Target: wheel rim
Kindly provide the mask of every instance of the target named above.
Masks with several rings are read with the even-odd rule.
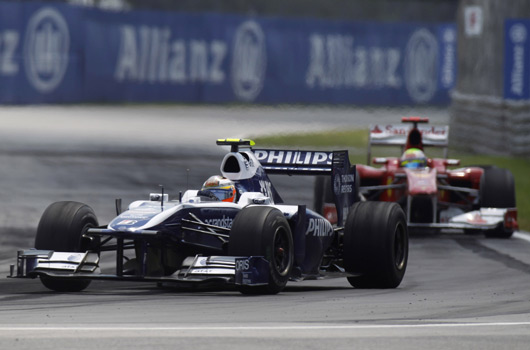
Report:
[[[394,259],[395,265],[398,270],[402,270],[405,266],[406,254],[406,234],[403,225],[398,224],[395,231],[394,250]]]
[[[289,240],[288,233],[285,229],[280,227],[276,231],[274,236],[273,253],[272,261],[277,272],[282,276],[288,275],[292,262],[291,253],[292,248]]]

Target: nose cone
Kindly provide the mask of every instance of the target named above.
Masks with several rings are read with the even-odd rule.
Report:
[[[437,195],[436,170],[431,168],[426,168],[424,169],[404,169],[407,176],[407,180],[408,188],[409,195]]]
[[[146,202],[145,204],[126,211],[121,214],[113,220],[111,222],[108,226],[108,228],[118,231],[130,232],[134,232],[139,228],[145,229],[145,225],[154,217],[162,212],[159,202],[158,204]]]

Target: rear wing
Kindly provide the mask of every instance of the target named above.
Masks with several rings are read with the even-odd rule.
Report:
[[[395,125],[387,125],[377,124],[375,125],[370,125],[368,153],[368,163],[370,162],[371,156],[371,146],[401,146],[403,151],[407,141],[407,137],[410,131],[413,127],[410,125],[399,124]],[[449,139],[449,126],[426,126],[418,125],[417,128],[421,133],[423,146],[439,147],[444,149],[444,157],[447,158]]]
[[[358,198],[357,189],[356,167],[350,165],[348,150],[328,152],[324,151],[275,150],[269,149],[253,149],[254,154],[264,170],[269,174],[300,175],[322,175],[331,176],[333,187],[334,202],[337,209],[338,225],[342,226],[349,209]]]
[[[317,151],[282,150],[264,149],[253,149],[254,154],[268,174],[305,175],[328,175],[332,170],[333,159],[335,153],[345,152],[347,156],[347,151],[335,151],[331,152]]]

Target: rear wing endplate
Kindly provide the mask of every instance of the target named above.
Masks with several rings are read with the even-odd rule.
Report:
[[[326,152],[324,151],[275,150],[269,149],[253,149],[254,154],[264,170],[269,174],[302,175],[322,175],[331,176],[333,187],[334,200],[337,210],[338,219],[337,224],[341,227],[349,209],[358,198],[357,190],[356,167],[350,165],[348,150]]]

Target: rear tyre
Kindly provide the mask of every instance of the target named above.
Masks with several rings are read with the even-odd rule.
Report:
[[[61,252],[84,252],[90,248],[91,242],[82,237],[89,228],[98,226],[98,221],[93,209],[83,203],[68,201],[54,202],[46,209],[41,218],[39,223],[35,240],[35,249],[50,250]],[[62,292],[77,292],[86,289],[91,281],[89,280],[75,280],[60,278],[41,276],[41,281],[45,287],[52,290]]]
[[[500,168],[493,167],[491,168],[486,168],[483,173],[480,180],[480,188],[479,192],[480,204],[481,207],[503,208],[516,208],[515,186],[515,182],[512,174],[509,170]],[[513,234],[513,230],[506,230],[502,224],[498,227],[491,230],[484,231],[485,236],[489,238],[510,238]]]
[[[395,288],[399,286],[404,276],[408,260],[408,231],[404,212],[398,204],[387,202],[369,202],[356,202],[350,210],[346,222],[344,234],[344,250],[343,254],[344,267],[347,272],[361,275],[354,277],[348,277],[349,284],[357,288]]]
[[[230,238],[228,246],[228,254],[231,256],[264,256],[269,263],[269,283],[264,286],[240,286],[239,291],[244,294],[275,294],[280,292],[285,286],[290,276],[294,261],[294,248],[292,234],[288,223],[282,212],[275,208],[262,206],[246,207],[238,213],[233,222],[230,234]]]

